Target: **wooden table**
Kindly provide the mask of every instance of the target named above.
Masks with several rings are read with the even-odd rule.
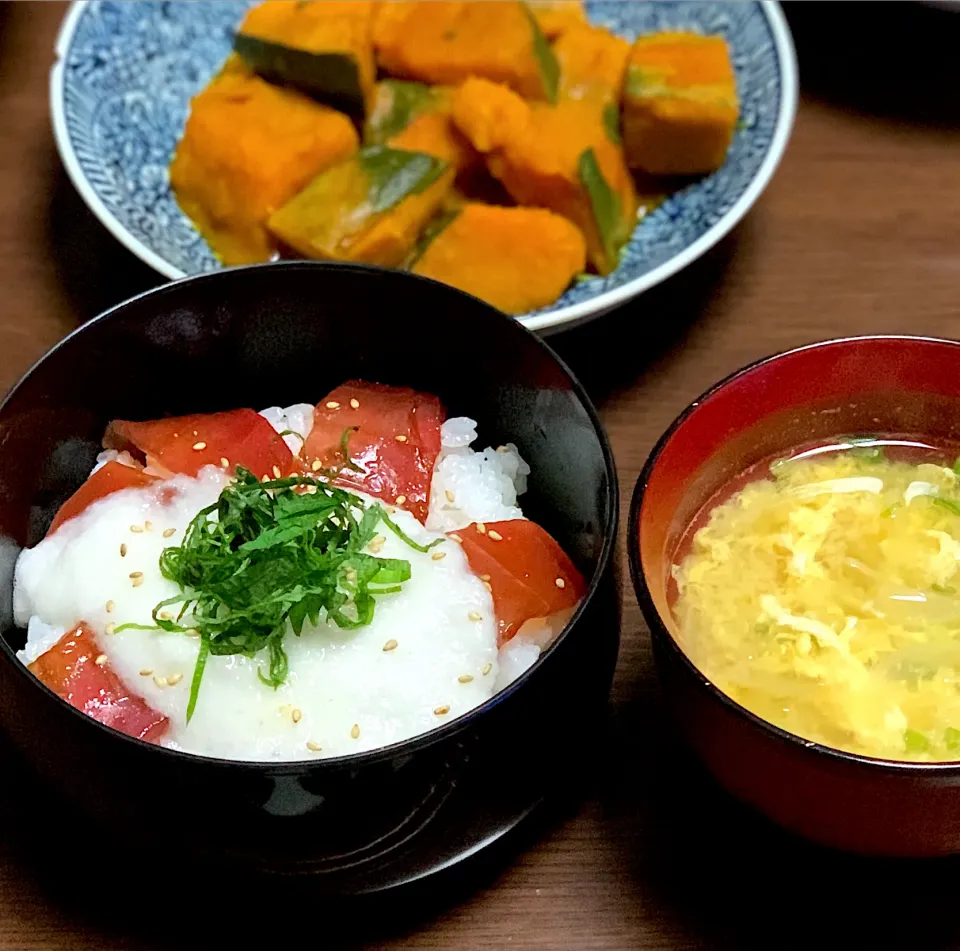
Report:
[[[726,798],[676,746],[664,719],[644,626],[628,584],[624,593],[623,643],[610,714],[587,799],[542,818],[498,865],[453,891],[339,914],[299,904],[277,910],[240,897],[231,909],[206,909],[203,894],[185,894],[177,881],[151,881],[151,850],[176,847],[162,835],[135,857],[100,856],[96,831],[61,813],[24,834],[12,812],[17,800],[0,791],[0,950],[149,951],[310,942],[314,947],[584,949],[781,949],[833,942],[850,946],[960,947],[956,864],[883,864],[828,854],[786,837]],[[640,467],[657,437],[685,405],[720,377],[764,354],[827,337],[872,332],[960,335],[960,16],[919,5],[807,4],[787,9],[798,45],[803,92],[793,140],[773,183],[743,224],[706,259],[610,317],[552,341],[589,387],[610,432],[619,465],[624,513]],[[51,138],[46,80],[62,6],[52,3],[0,3],[0,387],[7,387],[52,344],[83,320],[124,298],[160,280],[123,250],[85,209],[62,172]],[[129,877],[131,866],[144,882],[142,903],[119,908],[111,899],[111,880]],[[21,783],[20,774],[8,767],[1,788]],[[48,869],[54,851],[65,858],[59,874]],[[78,883],[102,883],[95,901]],[[185,909],[199,910],[199,923],[189,926]]]

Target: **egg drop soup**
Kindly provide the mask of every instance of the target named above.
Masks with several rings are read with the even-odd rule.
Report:
[[[672,569],[671,600],[677,640],[690,659],[723,692],[759,717],[795,735],[834,748],[881,759],[960,762],[960,466],[957,447],[932,446],[918,439],[861,437],[800,449],[787,458],[764,461],[731,483],[706,505],[680,542]]]

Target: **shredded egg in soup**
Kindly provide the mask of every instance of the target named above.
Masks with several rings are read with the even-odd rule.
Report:
[[[900,453],[878,441],[781,460],[770,466],[771,476],[749,481],[711,511],[674,566],[676,639],[694,663],[727,695],[762,718],[794,734],[834,748],[879,758],[934,761],[960,760],[960,479],[935,451]]]

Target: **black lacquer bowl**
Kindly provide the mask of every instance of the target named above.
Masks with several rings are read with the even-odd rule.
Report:
[[[571,752],[589,739],[609,691],[619,638],[619,584],[613,556],[618,518],[616,475],[608,443],[586,393],[548,347],[511,318],[454,289],[406,274],[364,267],[295,262],[227,270],[168,284],[121,304],[72,333],[33,368],[0,405],[0,608],[5,632],[0,647],[0,722],[26,760],[76,806],[124,836],[157,842],[158,828],[176,830],[178,859],[214,864],[237,873],[310,874],[335,893],[377,890],[429,874],[475,852],[517,824],[571,769]],[[533,468],[523,510],[553,534],[590,581],[589,593],[563,635],[528,673],[483,706],[421,737],[363,754],[311,762],[252,764],[180,754],[122,736],[70,707],[35,679],[14,657],[25,635],[12,627],[12,570],[17,551],[40,540],[59,505],[80,485],[93,465],[105,424],[114,417],[143,418],[313,401],[351,377],[417,388],[438,394],[450,413],[478,419],[484,444],[514,441]]]

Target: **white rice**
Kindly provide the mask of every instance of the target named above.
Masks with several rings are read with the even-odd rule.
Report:
[[[35,615],[30,615],[28,621],[28,631],[27,642],[23,650],[18,652],[17,657],[26,665],[30,664],[52,647],[67,633],[65,627],[48,624]],[[22,616],[16,619],[22,622]]]
[[[306,403],[300,403],[285,408],[275,407],[270,407],[261,411],[260,415],[266,419],[278,433],[287,433],[283,438],[291,452],[295,455],[299,455],[303,445],[313,428],[314,406]]]
[[[27,624],[27,645],[17,656],[27,665],[51,647],[82,617],[91,624],[118,675],[172,722],[166,745],[236,759],[310,759],[373,748],[429,730],[439,722],[434,709],[449,705],[444,721],[477,706],[532,666],[562,628],[567,617],[528,624],[497,653],[492,601],[455,543],[446,543],[449,557],[438,562],[410,550],[388,533],[383,555],[411,559],[415,575],[400,594],[380,601],[372,625],[352,633],[329,626],[284,640],[291,660],[291,679],[275,694],[258,684],[254,671],[260,658],[211,657],[204,677],[203,699],[189,727],[185,724],[185,704],[197,640],[141,631],[102,635],[108,621],[134,620],[148,624],[151,606],[174,592],[172,584],[150,569],[139,590],[124,582],[134,560],[138,570],[155,564],[165,543],[156,533],[126,536],[131,556],[120,560],[115,537],[157,509],[149,488],[124,490],[98,502],[37,547],[23,553],[17,567],[15,606],[18,623]],[[463,417],[446,420],[441,429],[442,449],[435,468],[426,528],[402,511],[395,515],[411,537],[425,541],[472,523],[524,518],[518,501],[530,470],[513,444],[475,452],[476,422]],[[175,476],[184,493],[182,504],[167,506],[162,517],[180,533],[194,513],[219,494],[224,474],[210,466],[196,480]],[[314,422],[312,405],[263,409],[262,414],[298,456]],[[290,710],[301,710],[301,723],[312,723],[323,752],[307,752],[303,743],[308,731],[291,728]],[[177,688],[155,686],[152,677],[138,676],[143,669],[186,674]],[[127,454],[108,451],[99,455],[95,469],[111,460],[130,461]],[[404,651],[382,651],[387,639],[403,640]],[[468,608],[484,617],[482,623],[465,623]],[[359,740],[351,736],[350,723],[362,721]],[[109,618],[103,606],[110,599],[117,602]],[[469,671],[474,678],[466,683],[457,678]]]
[[[96,458],[96,463],[91,471],[91,475],[111,461],[118,461],[125,465],[136,466],[136,463],[131,455],[127,451],[119,452],[116,450],[103,450]]]
[[[446,532],[455,531],[475,522],[496,522],[523,518],[523,514],[517,503],[517,496],[526,491],[526,478],[531,470],[512,443],[496,449],[489,447],[478,453],[470,447],[477,437],[475,420],[464,417],[448,419],[441,427],[441,452],[434,470],[427,527]]]

